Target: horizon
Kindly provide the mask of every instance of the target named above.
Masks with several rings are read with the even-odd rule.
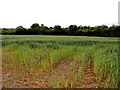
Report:
[[[18,27],[23,25],[19,25],[19,26],[15,27],[16,28],[10,27],[5,28],[6,29],[16,29]],[[105,25],[109,27],[110,27],[114,25],[114,26],[118,26],[120,25],[113,24],[111,25]],[[101,24],[103,25],[91,26],[88,27],[95,27],[104,25],[106,24]],[[48,28],[52,27],[55,28],[53,27],[57,25],[52,26],[48,26],[43,24],[43,25],[48,27]],[[67,28],[71,25],[64,27],[62,27],[60,24],[61,28]],[[81,25],[71,24],[74,25],[79,26],[83,26],[83,27],[85,26]],[[27,27],[27,28],[23,26],[23,27],[27,29],[30,29],[30,27]],[[5,27],[1,28],[0,26],[0,30],[3,29]],[[38,23],[40,27],[41,24]],[[34,24],[34,23],[33,22],[33,24]],[[32,25],[31,24],[31,26],[32,26]],[[86,24],[86,26],[87,26],[87,25]]]

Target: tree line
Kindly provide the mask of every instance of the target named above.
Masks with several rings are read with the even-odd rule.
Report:
[[[68,26],[70,27],[63,28],[59,25],[55,25],[54,27],[50,27],[44,26],[44,24],[39,25],[38,23],[33,23],[35,24],[32,24],[30,28],[27,28],[29,29],[22,27],[24,26],[19,26],[14,29],[10,29],[4,28],[3,27],[2,34],[17,35],[63,35],[78,36],[97,36],[112,37],[119,37],[120,35],[120,26],[117,26],[113,25],[109,27],[107,25],[95,26],[96,27],[85,26],[79,25],[81,26],[73,25]]]

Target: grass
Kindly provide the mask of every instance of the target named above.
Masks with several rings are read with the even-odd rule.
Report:
[[[62,88],[69,88],[78,87],[82,86],[82,80],[84,77],[84,72],[86,65],[92,68],[97,77],[96,77],[91,80],[97,83],[98,83],[98,87],[102,85],[102,83],[106,84],[102,87],[110,88],[108,87],[118,87],[119,81],[119,73],[118,75],[119,67],[119,60],[118,55],[119,51],[118,46],[120,43],[117,38],[105,37],[97,37],[77,36],[60,36],[30,35],[23,35],[25,36],[19,35],[3,35],[2,38],[2,46],[3,44],[2,51],[3,55],[2,56],[3,78],[3,87],[15,87],[12,85],[8,83],[10,82],[4,82],[10,77],[8,77],[3,73],[8,73],[10,69],[14,72],[9,74],[11,74],[14,76],[10,78],[17,77],[19,81],[20,78],[21,80],[23,76],[26,77],[39,80],[44,81],[46,86],[43,87]],[[60,65],[67,65],[64,63],[68,62],[68,59],[70,63],[69,67],[65,68],[62,67],[56,68]],[[62,77],[57,73],[63,73]],[[63,69],[62,72],[58,68]],[[16,79],[12,79],[13,83]],[[41,87],[37,85],[33,87]],[[64,73],[66,70],[67,74]],[[40,83],[44,83],[39,81]],[[24,80],[21,81],[24,82]]]

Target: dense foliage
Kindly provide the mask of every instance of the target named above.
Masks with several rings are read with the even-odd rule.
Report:
[[[99,36],[114,37],[119,37],[120,35],[120,26],[116,26],[114,25],[110,27],[106,26],[108,25],[94,26],[96,27],[84,26],[70,25],[69,27],[63,28],[59,25],[55,25],[54,27],[50,27],[44,26],[44,24],[39,25],[38,23],[34,23],[29,29],[27,29],[22,26],[15,27],[17,28],[15,29],[11,29],[13,30],[4,28],[3,27],[2,34],[8,34],[12,35],[10,34],[19,35],[64,35],[79,36]]]

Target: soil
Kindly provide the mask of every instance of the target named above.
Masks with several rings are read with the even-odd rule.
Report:
[[[53,88],[57,86],[52,86],[51,83],[55,81],[50,81],[56,79],[59,81],[63,79],[63,75],[65,80],[66,79],[67,79],[72,76],[70,76],[72,72],[71,65],[72,60],[69,59],[65,61],[58,64],[54,67],[54,69],[47,71],[49,72],[45,71],[41,77],[34,77],[34,78],[29,75],[25,76],[25,75],[21,73],[20,75],[19,73],[19,78],[17,78],[15,77],[15,73],[11,70],[5,71],[7,72],[2,74],[3,76],[3,83],[4,81],[3,87],[8,88],[4,86],[10,85],[9,86],[9,88]],[[84,74],[82,78],[81,85],[76,84],[75,86],[74,84],[74,88],[98,88],[97,78],[93,70],[93,68],[86,64],[85,68],[84,69]],[[68,88],[69,88],[69,85],[67,85],[63,87]],[[77,66],[81,64],[77,64],[76,67],[79,67]],[[24,69],[22,72],[24,73]],[[8,83],[9,81],[9,85]]]

